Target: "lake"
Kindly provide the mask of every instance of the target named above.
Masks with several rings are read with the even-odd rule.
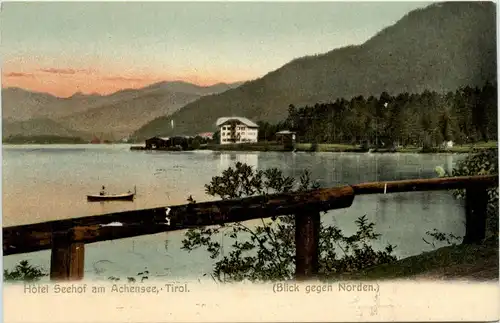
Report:
[[[205,195],[204,185],[228,167],[240,161],[259,169],[278,167],[287,175],[299,177],[303,169],[308,169],[316,180],[324,187],[364,182],[437,177],[434,168],[438,165],[449,171],[464,155],[440,154],[302,153],[262,152],[221,152],[203,151],[181,152],[158,152],[130,151],[130,145],[3,145],[3,226],[8,226],[135,209],[184,204],[190,194],[198,202],[216,199]],[[448,192],[419,192],[357,196],[350,208],[331,211],[321,217],[324,224],[335,224],[347,234],[355,233],[354,220],[363,215],[375,223],[375,230],[383,236],[373,244],[378,249],[389,243],[397,246],[395,253],[397,257],[405,257],[435,249],[424,241],[426,231],[436,230],[463,236],[465,218],[463,205]],[[110,276],[133,276],[147,268],[151,278],[156,277],[195,279],[210,273],[213,263],[204,249],[189,253],[180,249],[184,230],[126,239],[87,244],[85,254],[85,279],[106,279]],[[121,193],[137,188],[137,197],[134,202],[87,203],[86,194],[98,193],[103,184],[109,192]],[[4,257],[4,269],[12,269],[19,260],[26,259],[49,270],[50,264],[50,250],[40,252]],[[253,220],[248,225],[254,225],[260,221]],[[221,240],[229,244],[231,240]]]

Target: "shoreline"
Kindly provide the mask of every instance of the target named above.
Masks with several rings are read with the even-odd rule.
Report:
[[[432,148],[424,152],[421,147],[405,147],[397,149],[387,149],[382,148],[376,149],[365,149],[355,146],[339,144],[318,144],[314,146],[311,144],[302,144],[304,143],[295,144],[293,148],[270,142],[263,143],[243,144],[227,144],[229,145],[210,144],[197,150],[202,150],[226,152],[286,152],[290,153],[294,152],[307,153],[325,152],[336,153],[355,153],[366,154],[366,153],[381,154],[466,154],[475,150],[498,149],[497,142],[492,142],[469,145],[462,145],[453,147],[448,149]],[[180,150],[168,148],[164,149],[147,149],[143,146],[131,146],[130,151],[180,151]],[[191,151],[194,149],[184,150]]]

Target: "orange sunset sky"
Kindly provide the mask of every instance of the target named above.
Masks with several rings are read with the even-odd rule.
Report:
[[[167,80],[181,80],[200,85],[210,85],[221,82],[233,82],[248,79],[251,74],[239,73],[234,73],[219,74],[208,71],[198,74],[192,74],[188,71],[176,74],[159,71],[140,71],[132,69],[128,70],[126,66],[120,68],[119,62],[114,64],[117,68],[108,67],[98,68],[92,67],[80,68],[62,67],[71,65],[54,64],[55,67],[43,68],[33,64],[29,67],[25,64],[22,69],[19,64],[6,61],[3,66],[2,75],[2,87],[18,87],[39,92],[46,92],[61,97],[68,97],[77,92],[88,93],[109,94],[127,88],[140,88],[150,84]]]
[[[411,10],[428,5],[428,2],[288,2],[219,2],[213,3],[197,2],[4,2],[0,16],[2,71],[2,87],[19,87],[34,91],[47,92],[60,97],[67,97],[77,92],[107,94],[126,88],[138,88],[155,82],[181,80],[201,85],[209,85],[220,82],[227,83],[254,79],[278,68],[295,58],[320,53],[351,44],[361,44],[383,28],[394,23]]]

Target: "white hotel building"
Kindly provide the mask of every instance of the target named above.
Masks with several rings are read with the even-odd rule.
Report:
[[[242,117],[222,117],[217,120],[216,125],[220,132],[220,144],[241,143],[250,143],[258,141],[258,125],[250,120],[246,118]]]

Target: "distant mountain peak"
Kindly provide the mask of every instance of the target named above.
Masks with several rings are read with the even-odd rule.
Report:
[[[74,94],[69,97],[70,98],[74,98],[79,97],[86,96],[84,93],[79,91],[80,92],[75,92]]]
[[[200,85],[188,82],[181,80],[175,80],[171,81],[163,81],[152,84],[143,88],[148,90],[155,89],[161,89],[172,92],[183,93],[194,93],[202,96],[217,93],[223,92],[234,88],[240,86],[244,82],[226,83],[221,82],[211,85]]]
[[[43,131],[44,134],[50,134],[50,125],[54,124],[54,133],[63,133],[61,126],[70,131],[78,131],[82,133],[104,132],[112,138],[117,138],[129,135],[143,124],[161,115],[174,112],[178,109],[202,96],[216,94],[230,89],[232,85],[224,85],[203,87],[180,80],[178,81],[163,81],[138,89],[125,89],[106,95],[95,93],[85,93],[79,91],[67,97],[57,97],[47,93],[39,93],[20,88],[2,88],[2,103],[3,121],[8,120],[13,125],[6,129],[4,135],[28,126],[38,130],[32,133]],[[51,123],[47,120],[51,120],[57,123]]]

